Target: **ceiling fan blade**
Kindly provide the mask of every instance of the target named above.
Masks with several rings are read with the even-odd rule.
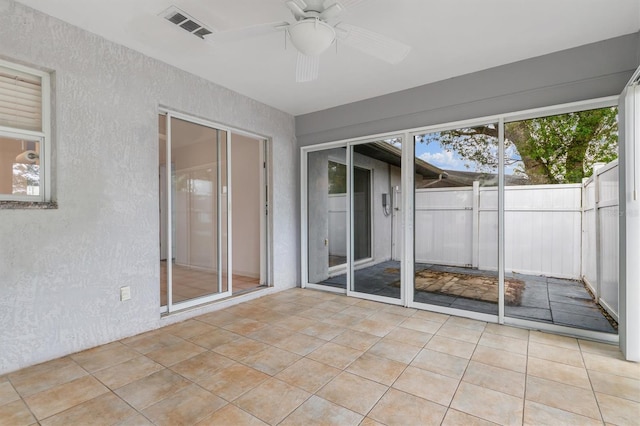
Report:
[[[359,50],[367,54],[392,64],[396,64],[402,61],[408,54],[411,50],[410,46],[372,31],[356,26],[345,24],[340,24],[335,27],[337,36],[344,44]]]
[[[286,22],[275,22],[271,23],[263,24],[226,31],[212,33],[207,35],[204,37],[207,42],[221,42],[238,41],[263,35],[286,29],[290,25]]]
[[[371,1],[369,0],[339,0],[340,4],[346,9],[352,10],[353,9],[362,4]]]
[[[308,82],[316,80],[318,78],[319,68],[319,56],[309,56],[298,52],[296,68],[296,82]]]
[[[334,18],[341,14],[345,9],[344,7],[341,3],[337,2],[336,2],[324,9],[324,11],[320,14],[319,18],[322,20],[326,21]]]
[[[304,8],[306,8],[306,4],[300,0],[290,0],[285,2],[285,4],[290,10],[297,20],[303,19],[311,17],[310,13],[305,12]]]

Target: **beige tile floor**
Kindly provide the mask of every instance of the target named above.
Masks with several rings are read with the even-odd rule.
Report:
[[[0,377],[0,424],[7,425],[108,425],[267,425],[382,425],[521,425],[599,424],[637,425],[640,417],[640,364],[625,362],[615,346],[409,309],[309,290],[293,289],[32,367]]]

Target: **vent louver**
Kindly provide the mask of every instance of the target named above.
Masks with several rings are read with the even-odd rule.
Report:
[[[170,8],[162,12],[160,15],[170,22],[178,26],[184,30],[204,40],[204,36],[213,33],[211,29],[207,28],[197,20],[175,6],[171,6]]]

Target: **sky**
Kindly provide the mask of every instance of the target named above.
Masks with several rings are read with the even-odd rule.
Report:
[[[466,162],[471,168],[465,167],[465,162],[456,152],[443,150],[438,142],[432,142],[428,143],[420,143],[416,144],[416,148],[415,156],[433,165],[442,169],[465,171],[475,171],[474,163]]]
[[[446,149],[441,146],[438,139],[439,133],[433,133],[429,138],[420,143],[417,143],[415,147],[415,156],[441,169],[449,170],[475,172],[487,171],[480,169],[476,163],[472,161],[466,161],[456,152],[450,149]],[[516,148],[512,146],[507,149],[506,158],[519,158]],[[517,163],[505,167],[505,174],[509,175],[514,174]]]

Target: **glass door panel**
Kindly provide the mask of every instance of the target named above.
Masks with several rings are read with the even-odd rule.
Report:
[[[329,269],[334,271],[339,270],[343,270],[347,260],[347,244],[346,219],[347,215],[346,164],[336,161],[328,160],[328,191],[329,195],[328,204],[328,214],[329,240],[328,249]]]
[[[351,149],[351,165],[350,169],[352,222],[352,266],[351,292],[386,298],[401,299],[401,269],[400,258],[394,257],[394,238],[398,239],[399,235],[394,233],[396,216],[392,214],[400,205],[392,205],[392,188],[399,187],[401,180],[401,171],[402,149],[401,140],[398,138],[353,145]]]
[[[414,170],[415,178],[414,200],[415,206],[415,247],[414,302],[422,303],[488,314],[498,314],[499,290],[498,263],[498,123],[492,123],[482,126],[455,129],[414,136],[415,150]]]
[[[311,152],[307,156],[307,227],[308,283],[346,289],[347,239],[347,181],[346,148],[342,147]]]
[[[164,115],[160,119],[160,203],[161,285],[166,288],[161,291],[161,303],[171,310],[173,305],[179,304],[183,306],[205,302],[213,296],[222,294],[228,290],[225,272],[227,268],[227,182],[226,133],[213,128],[171,117],[168,124]],[[168,136],[166,129],[170,129]]]
[[[372,225],[371,216],[371,200],[372,196],[371,179],[371,170],[355,167],[353,169],[353,203],[354,225],[354,261],[360,261],[371,258],[371,240]]]
[[[523,283],[522,295],[513,301],[506,297],[504,314],[508,317],[613,334],[617,334],[618,302],[618,146],[617,107],[607,107],[505,123],[505,272],[507,278]]]
[[[211,271],[216,270],[217,256],[217,209],[217,201],[215,197],[215,189],[217,182],[216,171],[213,166],[206,166],[202,168],[198,168],[188,172],[183,171],[178,172],[177,187],[179,208],[177,212],[183,215],[181,222],[185,223],[180,227],[181,235],[175,235],[177,241],[188,242],[187,252],[178,258],[180,264]]]

